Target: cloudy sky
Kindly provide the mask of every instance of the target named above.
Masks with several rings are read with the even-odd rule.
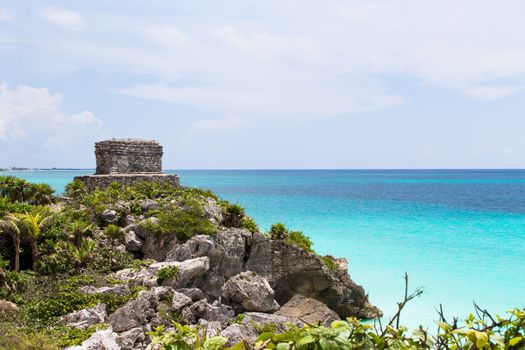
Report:
[[[525,164],[525,4],[523,0],[431,0],[425,1],[377,0],[312,0],[106,1],[0,0],[0,166],[69,167],[94,167],[93,142],[112,137],[139,137],[158,140],[165,146],[165,168],[522,168]]]

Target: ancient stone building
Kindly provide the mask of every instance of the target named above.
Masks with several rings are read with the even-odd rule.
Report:
[[[96,171],[94,175],[78,177],[74,178],[85,182],[89,190],[106,187],[113,182],[117,182],[126,185],[141,181],[152,181],[156,182],[169,183],[175,186],[179,186],[179,177],[174,174],[164,174],[162,171],[162,164],[163,148],[158,142],[138,139],[113,139],[95,143],[96,167]]]
[[[162,160],[163,150],[161,145],[155,141],[148,141],[137,139],[114,139],[112,140],[103,141],[95,143],[95,151],[97,168],[96,169],[96,174],[112,174],[135,173],[162,173]]]

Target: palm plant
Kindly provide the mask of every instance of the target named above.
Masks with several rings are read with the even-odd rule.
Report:
[[[33,271],[36,271],[37,262],[38,258],[38,242],[41,238],[42,232],[43,227],[49,222],[50,216],[44,216],[38,213],[35,214],[31,213],[28,213],[19,215],[19,219],[21,224],[31,243],[32,257],[32,265]]]
[[[67,244],[67,249],[71,255],[74,264],[75,274],[79,273],[81,268],[85,266],[87,262],[89,262],[93,258],[93,253],[97,247],[96,241],[89,239],[83,239],[79,247],[77,247],[73,244],[69,242]]]
[[[25,200],[30,204],[35,205],[46,205],[51,204],[55,201],[53,196],[54,190],[51,186],[47,184],[42,183],[40,184],[32,184],[27,190],[26,196]]]
[[[77,220],[70,224],[69,229],[71,233],[72,233],[74,238],[73,237],[74,244],[76,248],[80,248],[81,243],[83,239],[89,231],[93,229],[93,224],[87,223],[81,220]]]
[[[21,228],[22,224],[21,222],[20,215],[14,214],[9,214],[2,220],[0,220],[0,231],[7,233],[11,233],[13,240],[15,252],[15,270],[17,273],[20,269],[20,250]]]

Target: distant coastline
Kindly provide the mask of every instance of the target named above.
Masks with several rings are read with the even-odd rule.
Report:
[[[16,167],[10,167],[6,168],[0,168],[0,172],[21,172],[25,171],[29,172],[34,171],[77,171],[88,170],[92,170],[92,168],[59,168],[55,167],[51,168],[36,168]]]

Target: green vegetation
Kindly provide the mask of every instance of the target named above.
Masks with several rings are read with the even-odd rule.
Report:
[[[124,240],[124,233],[122,229],[118,226],[113,224],[109,224],[104,230],[104,234],[109,237],[113,239],[115,239],[121,242]]]
[[[177,277],[179,270],[180,269],[176,266],[170,266],[172,267],[167,267],[159,269],[157,272],[157,282],[160,286],[165,280],[171,279]]]
[[[272,225],[269,234],[273,240],[285,240],[290,243],[298,246],[309,252],[314,252],[312,248],[313,243],[310,238],[305,235],[300,231],[289,231],[283,223],[277,223]]]
[[[47,184],[34,184],[22,179],[10,176],[0,176],[0,196],[8,199],[12,202],[24,203],[34,205],[44,205],[51,204],[55,201],[55,197],[53,196],[54,190]]]
[[[331,270],[336,271],[338,267],[337,263],[333,261],[333,259],[329,256],[320,256],[320,258],[325,265],[331,269]]]

